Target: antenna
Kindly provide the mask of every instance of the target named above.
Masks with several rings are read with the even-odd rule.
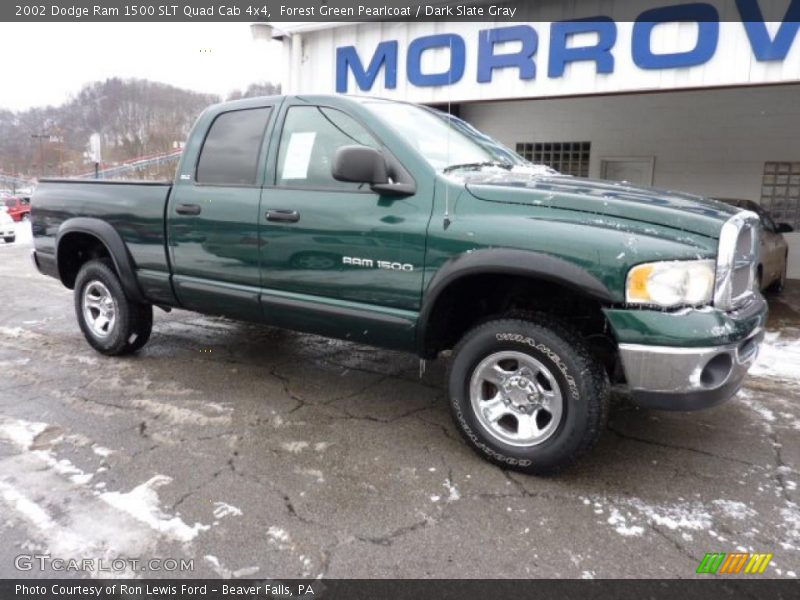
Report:
[[[446,147],[447,164],[450,164],[450,133],[452,126],[451,114],[452,80],[452,67],[448,73],[448,80],[447,92],[448,96],[447,101],[447,124]],[[450,226],[451,222],[449,208],[449,192],[450,186],[445,183],[445,212],[443,220],[443,227],[445,230]],[[453,56],[452,36],[450,39],[450,59],[452,63]]]

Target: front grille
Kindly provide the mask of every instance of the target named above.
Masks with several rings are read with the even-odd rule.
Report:
[[[724,310],[736,309],[746,303],[753,293],[758,244],[759,219],[756,214],[748,211],[743,211],[730,218],[723,226],[719,241],[714,305]]]
[[[745,223],[740,232],[737,240],[733,263],[734,264],[731,291],[733,308],[739,306],[742,302],[753,290],[754,276],[754,266],[757,262],[756,252],[757,248],[757,229],[749,223]]]

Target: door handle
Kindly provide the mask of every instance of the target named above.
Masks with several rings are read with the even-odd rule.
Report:
[[[299,212],[295,210],[281,209],[269,209],[266,213],[266,218],[268,221],[287,222],[298,222],[300,218]]]
[[[194,204],[178,204],[175,210],[177,214],[184,215],[199,215],[202,210],[200,205]]]

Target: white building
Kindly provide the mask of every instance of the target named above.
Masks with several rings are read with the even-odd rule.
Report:
[[[276,23],[272,35],[284,42],[284,89],[290,93],[341,93],[374,95],[446,107],[531,160],[546,163],[565,173],[622,180],[720,197],[753,199],[768,208],[778,222],[787,222],[800,231],[800,0],[710,0],[704,3],[660,0],[571,1],[543,0],[519,4],[527,21],[441,22]],[[800,278],[800,233],[787,234],[790,245],[789,277]]]

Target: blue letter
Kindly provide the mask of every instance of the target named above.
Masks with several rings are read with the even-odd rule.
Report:
[[[384,41],[378,45],[366,72],[354,46],[350,46],[337,48],[336,59],[336,93],[346,93],[348,86],[348,67],[350,68],[360,89],[366,91],[371,89],[381,67],[385,65],[385,87],[389,89],[396,89],[397,79],[397,63],[398,41]]]
[[[564,73],[566,64],[570,62],[587,61],[596,61],[598,73],[612,73],[614,69],[614,58],[611,52],[617,38],[617,26],[609,17],[593,17],[595,18],[556,22],[551,25],[551,37],[548,75],[552,78],[561,77]],[[573,35],[582,33],[598,33],[598,43],[594,46],[590,46],[573,48],[567,47],[568,38]]]
[[[775,38],[771,39],[768,31],[764,23],[764,19],[757,0],[737,0],[737,5],[755,56],[760,61],[785,60],[800,26],[800,0],[792,0]]]
[[[452,84],[458,82],[463,76],[465,67],[466,53],[464,40],[457,34],[438,34],[418,38],[412,41],[408,47],[407,62],[407,71],[408,81],[415,86],[436,86]],[[426,74],[421,73],[421,57],[423,52],[429,48],[450,47],[450,67],[442,73]]]
[[[633,60],[641,69],[662,69],[686,67],[703,64],[712,58],[716,50],[719,36],[719,14],[713,6],[703,3],[695,3],[654,9],[646,11],[639,16],[633,28]],[[693,21],[698,23],[698,38],[695,47],[690,51],[666,54],[654,54],[651,49],[651,40],[652,30],[659,24],[669,22],[686,22]]]
[[[514,67],[519,69],[520,79],[525,80],[535,79],[536,69],[532,56],[536,53],[538,46],[538,37],[535,31],[528,25],[519,25],[500,28],[483,30],[479,31],[478,64],[477,82],[482,83],[491,82],[493,70]],[[520,41],[523,45],[518,52],[498,55],[494,54],[494,44],[511,41]]]

